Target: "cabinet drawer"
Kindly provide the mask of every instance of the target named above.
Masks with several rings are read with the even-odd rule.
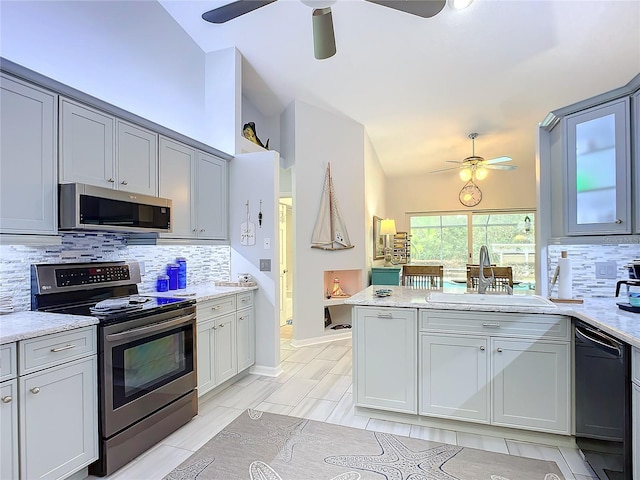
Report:
[[[228,295],[228,296],[217,298],[200,303],[202,304],[197,304],[197,317],[198,321],[203,320],[236,311],[236,295]]]
[[[632,352],[632,376],[633,382],[640,386],[640,349],[633,347]]]
[[[237,308],[240,309],[251,307],[253,306],[253,292],[249,291],[251,292],[245,292],[237,294]]]
[[[60,333],[43,336],[19,342],[19,364],[20,376],[33,372],[84,357],[89,355],[96,354],[96,326],[90,326]]]
[[[513,313],[430,310],[422,309],[420,313],[420,323],[419,327],[421,331],[432,331],[476,334],[480,333],[485,335],[514,336],[532,338],[543,338],[569,340],[569,322],[567,317],[562,316],[539,314],[527,314]]]
[[[0,345],[0,381],[16,378],[17,374],[17,364],[16,343],[12,343],[8,344]]]

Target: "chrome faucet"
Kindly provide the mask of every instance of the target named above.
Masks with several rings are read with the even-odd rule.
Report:
[[[495,277],[492,268],[490,277],[485,277],[484,272],[484,268],[487,267],[491,268],[491,265],[488,250],[486,245],[482,245],[480,249],[479,256],[479,265],[478,288],[478,294],[485,294],[488,287],[495,282]]]

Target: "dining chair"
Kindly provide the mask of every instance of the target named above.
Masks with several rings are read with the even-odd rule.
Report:
[[[443,289],[443,265],[404,265],[402,273],[402,285],[407,287],[427,289]]]
[[[495,280],[488,288],[489,290],[498,291],[509,291],[510,288],[513,288],[513,275],[511,266],[493,266],[489,267],[484,267],[484,273],[485,277],[490,277],[492,270]],[[479,270],[479,265],[467,264],[467,289],[472,289],[477,290],[478,286]]]

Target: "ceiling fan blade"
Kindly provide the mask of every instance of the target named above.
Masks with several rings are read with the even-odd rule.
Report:
[[[423,18],[429,18],[435,16],[443,9],[446,4],[446,0],[365,0],[373,3],[408,13],[419,16]]]
[[[488,164],[484,167],[488,169],[499,170],[514,170],[518,167],[517,166],[511,165],[490,165]]]
[[[274,2],[277,0],[238,0],[233,2],[211,10],[202,14],[203,19],[211,23],[221,24],[269,4]]]
[[[332,56],[336,53],[336,47],[331,8],[326,8],[314,9],[312,15],[313,36],[314,44],[314,55],[316,59],[326,59]]]
[[[460,165],[462,165],[462,162],[459,161],[447,160],[446,163],[454,163]]]
[[[429,172],[430,173],[437,173],[445,171],[456,170],[457,170],[463,167],[452,167],[448,168],[440,169]]]
[[[510,161],[512,160],[512,158],[507,156],[501,156],[503,157],[498,157],[490,159],[485,161],[485,164],[492,164]]]

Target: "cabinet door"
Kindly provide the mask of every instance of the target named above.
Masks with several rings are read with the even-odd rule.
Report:
[[[416,396],[417,384],[417,313],[415,309],[377,308],[369,307],[354,307],[354,330],[355,334],[354,351],[355,402],[357,406],[371,407],[407,413],[417,413],[417,400]]]
[[[20,461],[21,479],[52,479],[63,478],[77,471],[97,459],[97,382],[96,378],[97,364],[96,357],[92,356],[87,358],[44,370],[19,378],[20,407]]]
[[[0,386],[0,444],[2,447],[0,450],[0,479],[18,479],[18,407],[17,380],[14,379],[3,382]]]
[[[134,125],[118,120],[117,125],[117,154],[116,158],[118,189],[126,191],[154,196],[158,196],[158,138],[157,134]]]
[[[195,150],[187,146],[164,137],[160,137],[159,144],[159,197],[172,199],[172,234],[159,234],[163,237],[188,238],[196,236],[195,212],[194,208],[195,200],[195,190],[192,181],[195,175]]]
[[[114,166],[114,138],[115,118],[88,107],[77,104],[66,99],[61,99],[60,149],[60,181],[84,183],[107,188],[116,188],[116,182]]]
[[[18,233],[57,234],[57,163],[56,159],[57,137],[57,95],[7,77],[3,75],[0,79],[1,96],[0,123],[0,225],[1,233]]]
[[[567,218],[566,229],[568,235],[614,233],[631,233],[630,188],[630,107],[629,98],[618,100],[565,117],[566,172],[567,174],[566,197]]]
[[[201,396],[215,387],[216,383],[214,367],[215,365],[215,319],[202,322],[198,319],[197,330],[197,382],[198,396]]]
[[[635,146],[633,150],[633,166],[632,171],[635,171],[634,183],[635,197],[634,205],[635,209],[635,222],[634,233],[640,233],[640,90],[632,96],[633,111],[632,116],[632,121],[634,136],[631,140]]]
[[[227,239],[227,166],[225,161],[202,152],[198,152],[197,181],[197,195],[196,210],[198,237],[212,239]]]
[[[239,372],[253,365],[255,361],[255,325],[253,308],[237,311],[236,317],[237,339],[237,350],[238,372]]]
[[[421,333],[419,351],[420,358],[419,381],[419,414],[456,418],[488,423],[490,391],[488,382],[489,362],[489,338],[481,336],[473,337]]]
[[[232,377],[237,373],[237,357],[235,313],[216,318],[215,343],[215,370],[216,382],[218,385]]]
[[[633,435],[632,443],[633,459],[632,457],[633,473],[633,479],[640,479],[640,384],[632,383],[632,437]]]
[[[493,424],[513,427],[534,428],[538,430],[556,433],[569,433],[569,410],[570,406],[569,387],[569,361],[570,357],[569,344],[552,343],[540,341],[522,341],[493,338],[491,345],[492,372]]]

